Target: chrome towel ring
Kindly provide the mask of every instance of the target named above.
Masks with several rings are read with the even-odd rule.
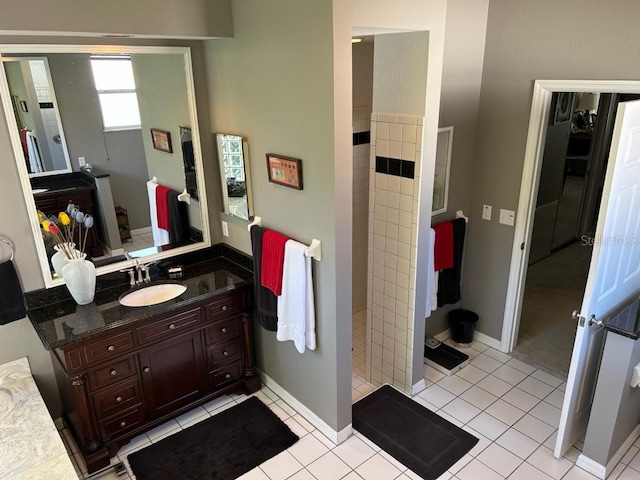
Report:
[[[13,243],[8,239],[4,237],[0,237],[0,242],[2,242],[8,245],[11,250],[11,256],[9,261],[13,261],[15,253],[15,249]]]

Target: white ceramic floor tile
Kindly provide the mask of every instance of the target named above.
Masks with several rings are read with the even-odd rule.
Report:
[[[545,473],[555,479],[561,479],[569,470],[573,465],[571,462],[563,458],[561,459],[557,459],[553,456],[553,452],[546,447],[540,446],[527,460],[527,462]]]
[[[175,433],[182,429],[176,420],[169,420],[163,424],[148,431],[146,433],[152,443],[155,442],[162,437],[164,437],[171,433]]]
[[[301,464],[287,451],[284,451],[268,460],[259,466],[266,473],[270,480],[283,480],[291,476],[303,468]]]
[[[563,478],[563,480],[597,480],[599,479],[595,476],[578,467],[573,466],[569,471]]]
[[[496,443],[523,459],[527,458],[538,448],[540,444],[531,438],[519,431],[513,428],[508,430],[496,440]]]
[[[635,453],[637,454],[633,457],[631,459],[628,463],[629,466],[636,470],[640,471],[640,453]]]
[[[531,415],[541,420],[555,428],[558,428],[561,413],[561,409],[543,401],[534,407],[529,413]]]
[[[436,384],[429,387],[417,395],[420,397],[439,408],[441,408],[455,398],[455,395],[441,387],[437,384]]]
[[[518,384],[517,387],[534,396],[540,399],[542,399],[549,395],[555,388],[545,383],[530,376]]]
[[[180,425],[181,427],[185,428],[185,426],[192,424],[194,420],[201,418],[211,417],[207,410],[206,410],[201,406],[193,409],[186,413],[179,416],[175,419]]]
[[[540,399],[524,391],[517,387],[515,387],[500,398],[524,411],[528,411],[527,412],[540,402]]]
[[[552,392],[546,397],[545,397],[544,401],[556,407],[561,409],[564,399],[565,392],[557,389]]]
[[[499,474],[482,463],[478,459],[474,459],[457,473],[456,477],[461,480],[502,480],[502,478]]]
[[[501,399],[499,399],[484,411],[490,414],[509,426],[513,425],[517,421],[525,415],[526,413]]]
[[[451,473],[455,475],[456,474],[463,468],[472,460],[475,458],[468,454],[465,454],[464,456],[451,466],[448,470]]]
[[[483,352],[484,354],[489,356],[503,363],[507,362],[513,358],[508,354],[499,351],[495,349],[490,347]]]
[[[343,461],[353,469],[357,468],[359,466],[374,455],[377,452],[357,436],[353,435],[350,438],[333,449],[333,452]]]
[[[506,431],[510,427],[494,417],[484,412],[482,412],[467,424],[472,428],[491,440],[495,440]]]
[[[554,432],[554,428],[542,421],[528,414],[513,425],[515,429],[528,436],[540,443],[542,443]]]
[[[636,446],[632,445],[623,456],[621,460],[620,459],[620,463],[627,465],[631,462],[640,450]]]
[[[483,354],[479,354],[479,355],[472,359],[470,363],[474,366],[483,370],[489,373],[493,372],[503,364],[503,363],[487,355]]]
[[[472,384],[456,375],[446,377],[440,380],[437,385],[455,395],[459,395],[470,388]]]
[[[536,370],[531,376],[555,388],[559,387],[563,383],[564,379],[560,379],[552,375],[541,370]]]
[[[552,478],[541,471],[537,469],[531,465],[525,462],[520,465],[512,474],[509,478],[509,480],[553,480]]]
[[[474,447],[467,453],[475,458],[487,447],[492,444],[492,441],[467,425],[466,425],[461,428],[466,431],[478,439],[478,441]]]
[[[505,364],[520,371],[528,375],[532,374],[536,369],[536,368],[529,365],[517,359],[513,358]]]
[[[458,372],[457,371],[456,376],[460,377],[473,384],[477,383],[479,381],[485,377],[488,373],[481,369],[472,365],[467,365]]]
[[[473,405],[478,408],[484,409],[496,401],[498,397],[484,390],[477,386],[473,386],[468,390],[463,393],[460,397]]]
[[[493,443],[484,450],[481,454],[477,456],[477,459],[490,468],[498,473],[503,477],[507,477],[524,461],[520,458],[499,445]]]
[[[513,386],[506,382],[496,377],[489,375],[479,382],[478,381],[477,386],[489,392],[496,396],[500,397],[509,391]]]
[[[315,478],[306,470],[304,469],[299,471],[289,478],[288,480],[315,480]]]
[[[636,480],[640,479],[640,472],[631,468],[631,467],[627,466],[621,473],[617,478],[616,480]]]
[[[433,367],[429,365],[425,364],[424,367],[424,378],[428,380],[433,383],[437,382],[446,376],[446,375],[441,372],[437,370]]]
[[[258,467],[256,467],[245,474],[239,477],[238,476],[238,480],[269,480],[269,477]]]
[[[460,398],[455,399],[440,410],[443,411],[450,415],[461,422],[464,425],[481,412],[481,410],[468,402]]]
[[[322,442],[312,435],[306,435],[288,449],[289,452],[301,465],[306,466],[316,460],[329,451],[329,450]]]
[[[491,374],[495,376],[508,383],[512,385],[516,385],[528,376],[524,373],[507,365],[503,365]]]
[[[307,466],[307,470],[318,480],[335,480],[340,479],[346,475],[351,471],[351,468],[332,452],[329,452]]]

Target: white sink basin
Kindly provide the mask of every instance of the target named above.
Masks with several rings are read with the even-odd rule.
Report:
[[[125,294],[119,299],[119,303],[124,306],[131,307],[143,307],[158,304],[172,299],[177,297],[186,291],[187,287],[185,285],[174,283],[164,283],[149,286],[135,290]]]

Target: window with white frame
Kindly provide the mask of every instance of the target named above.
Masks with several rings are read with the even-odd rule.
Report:
[[[104,130],[119,130],[140,128],[141,124],[134,77],[130,56],[126,55],[108,56],[91,56],[91,64],[96,88],[99,98],[103,120]]]

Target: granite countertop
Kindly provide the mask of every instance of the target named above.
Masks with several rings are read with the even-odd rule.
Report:
[[[25,479],[47,478],[63,480],[77,480],[78,476],[55,425],[50,416],[31,374],[27,357],[0,365],[0,478]]]
[[[620,312],[612,317],[609,321],[606,322],[605,327],[607,330],[627,337],[636,340],[640,338],[640,297],[639,297]]]
[[[183,294],[174,299],[148,307],[126,307],[119,304],[118,299],[122,294],[132,290],[128,283],[128,275],[123,273],[109,274],[120,280],[99,277],[99,281],[107,286],[96,291],[94,302],[88,305],[80,306],[67,294],[65,286],[45,291],[39,291],[40,296],[27,294],[27,314],[46,349],[50,350],[109,330],[160,314],[166,313],[199,301],[252,283],[253,275],[251,271],[223,257],[218,257],[183,266],[184,274],[182,278],[169,280],[164,274],[152,275],[152,284],[160,282],[182,283],[188,288]],[[151,284],[144,284],[137,288],[142,288]],[[174,260],[174,264],[182,263]]]

